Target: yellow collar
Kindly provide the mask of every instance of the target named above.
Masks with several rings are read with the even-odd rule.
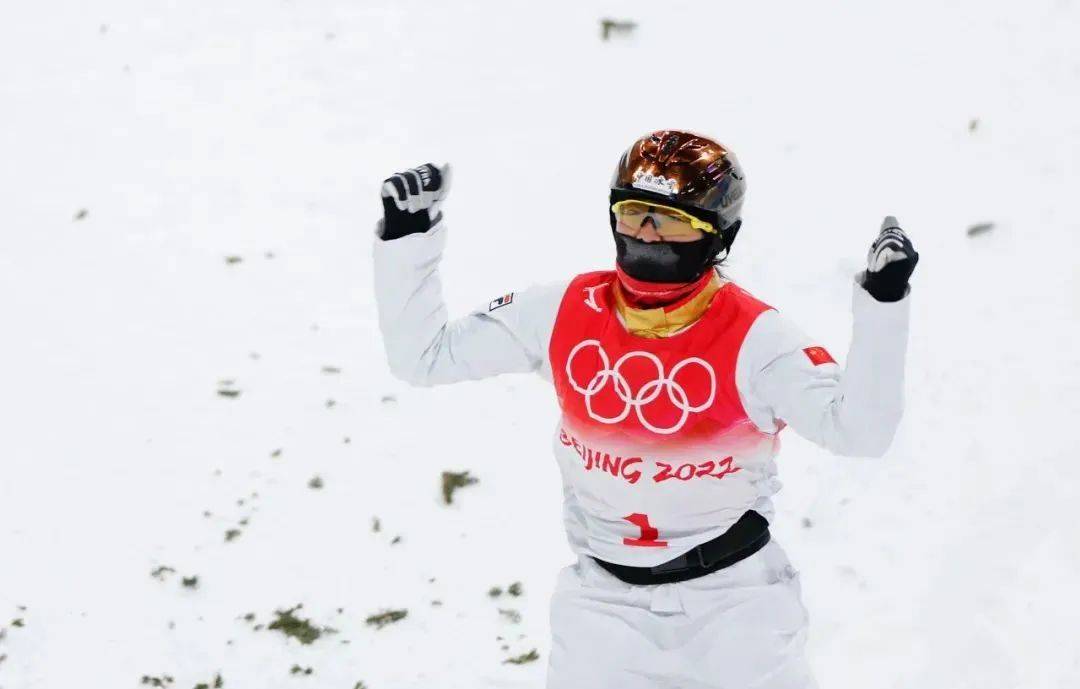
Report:
[[[613,285],[613,292],[616,309],[628,331],[637,336],[651,338],[667,337],[697,321],[707,310],[713,297],[722,285],[721,279],[714,273],[713,278],[695,294],[676,307],[639,308],[629,305],[617,279]]]

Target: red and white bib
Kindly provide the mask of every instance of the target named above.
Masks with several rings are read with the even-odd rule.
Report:
[[[583,274],[571,282],[563,298],[554,327],[549,350],[553,379],[562,415],[554,444],[564,482],[567,526],[573,547],[605,560],[634,566],[658,565],[723,532],[749,508],[771,517],[770,497],[778,487],[773,459],[779,446],[777,435],[761,432],[746,414],[735,385],[736,361],[745,336],[756,317],[770,308],[731,282],[723,284],[700,319],[684,331],[662,338],[644,338],[628,332],[616,314],[613,293],[614,271]]]

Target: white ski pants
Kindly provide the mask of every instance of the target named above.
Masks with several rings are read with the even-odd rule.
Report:
[[[552,648],[548,668],[547,689],[812,689],[816,687],[804,654],[808,616],[802,603],[798,574],[775,539],[756,554],[732,566],[698,579],[671,584],[637,586],[623,583],[585,556],[560,572],[551,607]]]

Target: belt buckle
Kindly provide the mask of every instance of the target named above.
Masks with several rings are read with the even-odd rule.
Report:
[[[699,545],[678,558],[674,560],[655,566],[649,568],[653,574],[666,574],[685,571],[699,567],[706,569],[715,563],[706,562],[703,548]]]

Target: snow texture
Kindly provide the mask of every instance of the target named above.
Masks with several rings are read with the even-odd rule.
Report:
[[[382,177],[420,162],[452,160],[456,184],[445,206],[451,237],[443,270],[451,312],[460,313],[513,289],[613,263],[604,204],[610,172],[622,148],[643,132],[668,126],[700,130],[734,146],[748,174],[749,196],[730,271],[747,289],[781,308],[840,358],[848,344],[850,283],[884,214],[896,214],[923,256],[916,273],[906,420],[883,460],[837,459],[787,434],[775,533],[801,571],[811,625],[810,653],[823,688],[1044,689],[1080,686],[1076,431],[1080,381],[1076,190],[1080,181],[1080,6],[1068,0],[1008,2],[467,2],[48,0],[11,6],[0,29],[0,233],[0,688],[211,686],[220,671],[225,687],[541,688],[548,652],[547,601],[557,570],[571,560],[561,528],[559,478],[547,444],[557,414],[550,387],[529,376],[413,391],[388,375],[372,303],[370,244]],[[468,471],[480,481],[442,500],[442,471]],[[601,39],[602,18],[636,23]],[[520,595],[488,596],[520,580]],[[264,628],[298,604],[287,624]]]

